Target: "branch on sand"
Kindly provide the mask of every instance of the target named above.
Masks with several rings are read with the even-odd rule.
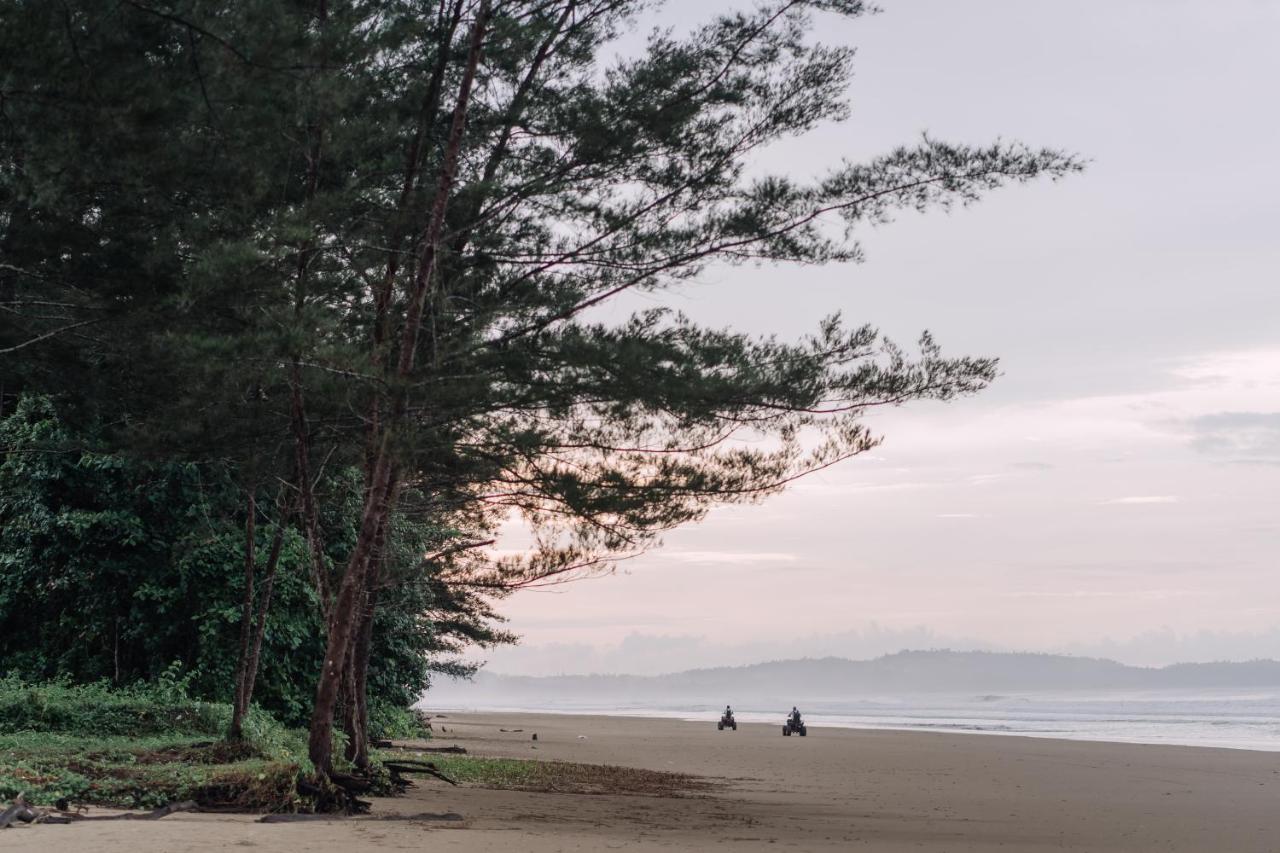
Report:
[[[30,806],[20,793],[12,804],[0,814],[0,829],[8,828],[18,822],[30,824],[38,823],[55,824],[65,824],[89,821],[144,820],[157,820],[178,812],[193,811],[198,809],[197,803],[193,801],[173,802],[149,812],[131,812],[109,815],[98,815],[90,816],[68,811],[64,809],[43,809]]]

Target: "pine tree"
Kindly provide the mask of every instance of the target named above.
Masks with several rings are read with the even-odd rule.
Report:
[[[312,717],[311,756],[320,772],[330,772],[334,713],[346,684],[350,734],[362,741],[361,681],[397,506],[454,533],[433,562],[460,591],[504,590],[602,568],[721,504],[756,500],[878,443],[863,416],[878,407],[975,393],[995,376],[993,359],[945,357],[927,334],[913,355],[836,316],[796,343],[703,327],[662,308],[605,324],[593,310],[633,290],[660,295],[714,266],[777,262],[792,268],[860,260],[856,231],[898,211],[967,204],[1001,185],[1070,174],[1081,166],[1065,153],[1002,143],[978,148],[925,139],[864,163],[839,163],[814,180],[759,173],[752,156],[766,145],[846,117],[852,49],[815,42],[815,20],[867,14],[861,0],[770,0],[752,11],[724,13],[685,37],[656,32],[637,56],[611,61],[612,45],[646,5],[638,0],[441,0],[427,9],[409,2],[77,4],[69,26],[50,9],[3,13],[19,22],[0,49],[19,58],[5,73],[4,207],[7,284],[28,301],[35,285],[61,287],[73,306],[53,320],[38,320],[30,303],[4,337],[33,355],[19,381],[57,387],[120,413],[131,441],[146,436],[175,452],[234,447],[237,469],[279,470],[286,458],[313,553],[323,552],[313,468],[326,458],[364,470],[360,522],[341,570],[314,565],[327,612],[328,644]],[[479,546],[514,512],[534,530],[536,547],[526,559],[488,560]],[[87,131],[59,141],[57,123],[71,118]],[[80,394],[92,375],[99,393]]]

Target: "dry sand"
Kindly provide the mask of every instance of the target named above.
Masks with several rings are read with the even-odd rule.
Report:
[[[811,728],[807,738],[782,738],[779,726],[742,724],[737,732],[717,732],[713,721],[694,723],[655,719],[513,714],[464,714],[437,721],[448,730],[436,744],[460,743],[474,754],[605,763],[722,777],[726,783],[712,793],[670,797],[535,793],[450,787],[427,779],[406,798],[375,801],[375,815],[454,811],[466,817],[461,823],[363,818],[295,824],[258,824],[253,817],[179,814],[154,823],[119,822],[0,830],[0,851],[139,853],[257,849],[276,851],[438,850],[549,853],[553,851],[853,850],[880,851],[1187,851],[1191,853],[1280,853],[1280,754],[1190,747],[1149,746],[974,735],[911,733]]]

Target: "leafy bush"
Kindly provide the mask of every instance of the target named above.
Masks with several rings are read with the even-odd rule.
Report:
[[[56,683],[31,685],[11,676],[0,681],[0,730],[12,732],[39,732],[92,737],[118,735],[141,737],[165,734],[220,736],[225,729],[227,714],[220,706],[190,699],[174,693],[171,684],[112,689],[105,682],[83,685]]]
[[[400,740],[419,739],[429,739],[431,734],[416,710],[381,701],[374,701],[370,703],[369,718],[369,736],[373,739],[396,739]]]

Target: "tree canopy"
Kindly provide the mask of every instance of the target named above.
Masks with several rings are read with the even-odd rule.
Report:
[[[330,770],[331,726],[344,683],[359,697],[397,515],[426,520],[445,535],[425,557],[441,583],[465,596],[567,577],[655,544],[663,531],[700,519],[713,505],[761,499],[798,477],[863,452],[879,441],[864,416],[877,407],[976,393],[995,377],[994,359],[946,356],[926,333],[913,353],[883,341],[874,329],[832,317],[803,340],[787,341],[703,326],[662,307],[607,323],[596,309],[629,292],[665,293],[714,265],[785,264],[791,277],[807,266],[860,261],[859,230],[906,211],[968,204],[1002,185],[1063,176],[1081,167],[1071,155],[1009,142],[976,147],[927,138],[864,162],[837,162],[813,179],[763,172],[755,155],[766,146],[846,118],[853,49],[814,39],[821,17],[859,18],[871,10],[861,0],[774,0],[718,14],[689,34],[655,31],[640,49],[616,57],[618,40],[651,4],[640,0],[326,0],[234,3],[145,0],[26,4],[0,1],[0,299],[6,308],[0,338],[6,387],[65,396],[70,418],[93,418],[114,447],[172,461],[222,460],[245,491],[283,481],[297,505],[328,638],[312,718],[312,759]],[[349,548],[334,556],[314,483],[327,466],[361,471]],[[482,548],[514,513],[529,524],[535,547],[501,560]],[[347,729],[361,743],[358,718]]]

